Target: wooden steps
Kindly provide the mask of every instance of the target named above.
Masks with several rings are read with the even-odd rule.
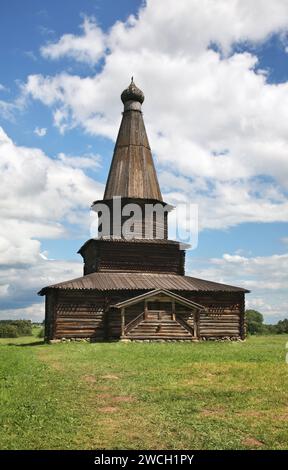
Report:
[[[180,336],[178,335],[170,336],[172,335],[166,336],[168,335],[155,335],[147,337],[147,336],[126,335],[125,337],[122,337],[122,339],[136,340],[145,341],[145,340],[152,341],[152,340],[159,341],[192,341],[197,339],[191,335]]]
[[[192,333],[181,324],[175,320],[151,320],[147,319],[141,321],[125,334],[125,338],[135,339],[139,339],[143,340],[148,339],[182,339],[192,339],[193,337]]]

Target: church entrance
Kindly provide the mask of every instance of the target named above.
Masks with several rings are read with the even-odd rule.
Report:
[[[172,304],[171,302],[163,301],[159,300],[161,301],[155,301],[147,302],[146,309],[146,320],[153,320],[158,321],[169,320],[173,320]]]
[[[197,338],[197,326],[195,320],[197,316],[196,313],[201,310],[203,307],[178,295],[168,291],[160,290],[155,290],[150,292],[119,303],[114,306],[121,309],[121,338],[136,340],[191,340]]]

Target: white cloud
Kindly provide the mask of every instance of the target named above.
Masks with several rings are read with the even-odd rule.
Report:
[[[44,320],[45,310],[45,305],[43,301],[40,303],[34,303],[27,307],[17,308],[5,309],[0,311],[0,320],[8,319],[12,319],[19,320],[19,319],[26,320],[30,320],[33,322],[41,322]]]
[[[0,171],[2,176],[0,190],[0,294],[2,307],[0,314],[1,318],[9,317],[22,318],[42,318],[43,309],[38,307],[36,294],[43,286],[82,275],[82,264],[79,256],[79,262],[53,260],[49,260],[49,253],[44,252],[40,242],[40,238],[51,239],[68,238],[66,222],[72,225],[73,230],[89,237],[89,208],[92,201],[102,196],[104,186],[85,175],[83,170],[87,168],[97,170],[100,160],[100,156],[91,154],[81,157],[67,156],[61,152],[56,158],[50,158],[39,149],[17,146],[0,127]]]
[[[0,311],[0,319],[11,318],[27,318],[33,319],[35,315],[40,322],[44,319],[44,306],[43,299],[37,296],[37,292],[45,286],[82,276],[83,267],[81,261],[77,262],[60,260],[46,260],[39,258],[38,262],[24,267],[19,266],[13,266],[0,269],[0,292],[2,307]]]
[[[223,271],[223,275],[233,277],[235,278],[235,269],[238,276],[244,277],[242,284],[249,289],[257,288],[273,290],[280,289],[288,289],[288,273],[286,269],[288,258],[288,253],[280,255],[276,254],[269,256],[248,257],[225,253],[221,259],[214,258],[209,260],[215,268]]]
[[[95,65],[103,55],[105,51],[105,36],[102,31],[97,25],[93,18],[84,17],[84,21],[81,27],[84,33],[80,36],[69,34],[64,34],[57,43],[49,43],[41,48],[41,52],[44,57],[52,59],[58,59],[66,56],[74,59],[80,62],[87,62]]]
[[[89,217],[89,208],[92,201],[101,196],[104,186],[86,176],[82,169],[90,164],[95,168],[97,160],[94,156],[84,157],[83,163],[79,157],[73,158],[60,154],[58,158],[50,158],[39,149],[16,146],[0,127],[0,168],[2,179],[0,190],[0,258],[2,264],[7,265],[36,264],[39,260],[41,249],[39,238],[62,238],[67,236],[65,222],[83,224],[83,229],[88,231]]]
[[[0,116],[1,116],[5,119],[12,121],[14,120],[14,112],[18,109],[16,105],[13,103],[2,100],[0,100]]]
[[[101,159],[100,155],[91,153],[85,154],[81,156],[73,156],[67,155],[62,152],[58,154],[58,159],[64,163],[64,164],[72,167],[73,168],[78,168],[94,170],[99,169],[101,166]]]
[[[221,47],[224,52],[228,53],[235,42],[261,42],[273,33],[283,33],[287,31],[288,15],[288,9],[287,0],[276,0],[272,3],[265,0],[232,0],[177,0],[166,0],[164,9],[162,0],[148,0],[139,11],[138,18],[131,14],[125,23],[117,21],[108,34],[104,34],[97,24],[94,18],[85,17],[81,28],[83,32],[80,36],[69,34],[63,35],[58,42],[46,45],[40,49],[45,57],[56,59],[65,56],[71,57],[81,62],[96,63],[104,53],[106,42],[113,54],[120,46],[124,53],[136,52],[141,54],[149,50],[159,50],[168,55],[192,55],[197,54],[214,42]]]
[[[201,228],[223,228],[249,221],[267,222],[288,220],[288,205],[286,195],[288,184],[288,166],[287,162],[288,144],[286,125],[288,118],[288,83],[268,84],[266,72],[257,71],[257,56],[250,53],[231,53],[234,42],[253,42],[264,41],[273,33],[284,34],[288,26],[288,0],[267,2],[263,0],[251,1],[204,0],[200,2],[192,0],[169,1],[164,10],[161,0],[148,1],[139,13],[139,17],[130,16],[126,23],[117,22],[102,40],[109,48],[103,69],[93,76],[81,77],[63,72],[54,76],[30,75],[24,87],[24,93],[52,108],[55,126],[63,133],[79,125],[88,133],[115,139],[119,124],[121,107],[119,95],[133,73],[138,85],[143,88],[147,98],[144,104],[145,119],[156,160],[164,175],[164,191],[170,195],[200,204]],[[65,35],[56,43],[42,50],[49,57],[59,57],[66,54],[90,63],[98,61],[98,53],[91,59],[97,41],[93,35],[99,28],[93,19],[85,18],[81,36]],[[216,43],[225,52],[224,56],[209,48],[210,43]],[[185,182],[185,188],[175,184],[180,178]]]
[[[226,253],[220,258],[212,258],[204,260],[188,259],[188,270],[190,275],[219,282],[240,286],[252,291],[246,295],[246,308],[254,308],[263,313],[266,321],[275,322],[282,318],[288,317],[288,301],[287,297],[288,281],[288,273],[286,268],[288,261],[288,253],[280,255],[249,257],[237,254],[232,254]]]
[[[34,130],[34,134],[40,137],[44,137],[47,133],[47,128],[42,128],[36,127]]]

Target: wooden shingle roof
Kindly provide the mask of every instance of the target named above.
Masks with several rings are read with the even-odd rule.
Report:
[[[121,290],[144,290],[148,291],[156,289],[162,289],[174,291],[212,292],[249,292],[248,290],[238,287],[182,275],[172,274],[143,273],[141,272],[126,273],[112,272],[96,272],[78,278],[52,285],[43,288],[38,294],[43,296],[49,289],[80,290],[86,290],[108,291]]]
[[[104,195],[104,200],[111,199],[116,196],[131,198],[149,199],[162,201],[162,197],[154,165],[151,151],[146,132],[141,109],[141,104],[145,98],[142,91],[137,88],[132,80],[130,86],[122,93],[121,97],[124,104],[124,111],[115,147]]]

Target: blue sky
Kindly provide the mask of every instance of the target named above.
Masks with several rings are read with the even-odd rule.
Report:
[[[198,247],[187,254],[187,274],[246,287],[252,291],[247,297],[247,306],[262,311],[267,321],[274,322],[288,315],[287,277],[288,245],[287,161],[288,141],[287,126],[288,90],[288,0],[250,2],[245,0],[239,2],[182,0],[178,2],[154,0],[148,2],[100,0],[63,1],[29,0],[22,2],[12,0],[1,5],[0,51],[2,64],[0,78],[0,160],[2,176],[2,191],[0,245],[0,316],[42,319],[44,301],[35,294],[42,286],[81,275],[82,265],[77,250],[90,235],[89,204],[102,194],[121,117],[122,106],[120,95],[132,75],[147,96],[142,109],[165,201],[175,204],[184,201],[199,204],[200,229]]]

